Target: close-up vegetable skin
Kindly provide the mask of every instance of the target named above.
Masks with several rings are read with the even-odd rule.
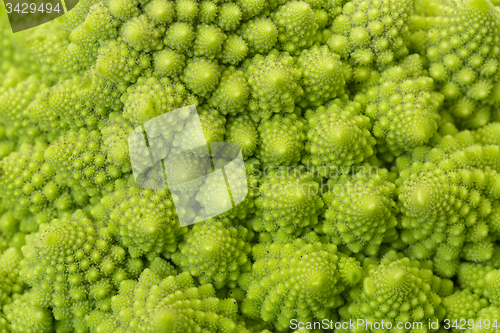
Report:
[[[500,333],[500,0],[81,0],[73,7],[61,1],[62,15],[38,26],[29,20],[49,14],[46,7],[35,7],[24,23],[32,28],[19,29],[22,1],[0,0],[0,333],[320,333],[400,333],[435,332]]]

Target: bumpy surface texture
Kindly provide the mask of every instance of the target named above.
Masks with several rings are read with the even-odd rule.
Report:
[[[0,333],[322,333],[410,333],[435,332],[500,333],[500,0],[81,0],[59,19],[13,35],[6,16],[9,5],[0,0],[0,299]],[[175,109],[195,106],[201,131],[176,119],[158,122]],[[204,163],[185,153],[173,164],[161,159],[205,143],[212,158]],[[233,159],[218,143],[240,147],[244,167],[218,165]],[[424,329],[396,327],[398,323],[419,325]],[[223,179],[228,186],[206,191]],[[144,136],[145,147],[132,150],[129,146],[138,144]],[[353,328],[348,321],[374,323]],[[195,193],[191,185],[199,185],[203,191]],[[171,175],[190,183],[173,182]],[[145,167],[137,180],[135,169]]]

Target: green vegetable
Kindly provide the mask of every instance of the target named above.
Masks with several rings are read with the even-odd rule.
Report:
[[[352,290],[350,296],[351,304],[340,309],[341,316],[347,319],[363,319],[375,322],[388,321],[393,323],[395,329],[398,322],[420,322],[426,326],[428,321],[443,320],[446,312],[441,304],[442,298],[451,292],[453,284],[450,280],[443,280],[433,274],[431,270],[421,267],[419,263],[413,263],[407,258],[384,258],[380,264],[368,269],[368,273],[363,282],[362,290]]]
[[[198,332],[217,333],[324,332],[324,323],[364,320],[370,323],[422,323],[423,330],[396,327],[392,329],[337,327],[335,332],[386,333],[445,332],[500,333],[500,1],[493,0],[82,0],[67,14],[42,26],[11,34],[4,4],[0,5],[0,333],[123,333]],[[180,155],[175,164],[160,162],[166,178],[189,179],[191,184],[168,182],[152,187],[153,162],[204,140],[213,159],[205,165],[190,154]],[[217,181],[210,173],[221,172],[220,159],[233,160],[216,143],[228,142],[239,146],[244,165],[239,171],[226,165],[221,176],[231,186],[207,192]],[[158,122],[158,117],[188,105],[196,107],[204,137],[192,126],[183,126],[180,121]],[[146,151],[129,150],[129,136],[143,129]],[[139,166],[149,168],[136,180],[130,155],[144,157]],[[466,321],[464,331],[452,323]],[[208,211],[228,209],[215,217]],[[144,137],[131,136],[132,145]],[[172,138],[173,148],[163,145]],[[197,223],[181,226],[186,219]],[[196,194],[190,185],[203,189]],[[428,326],[438,320],[441,327]]]

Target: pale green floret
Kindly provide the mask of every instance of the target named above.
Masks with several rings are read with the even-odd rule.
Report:
[[[93,311],[86,317],[92,332],[104,333],[165,332],[177,333],[188,332],[206,332],[220,333],[227,332],[250,333],[237,321],[238,306],[234,299],[220,299],[216,297],[215,290],[211,284],[204,284],[196,287],[190,274],[185,272],[175,276],[163,277],[146,268],[137,281],[128,280],[121,283],[119,294],[112,299],[112,314],[101,311]]]
[[[218,12],[218,7],[215,1],[205,0],[200,3],[199,19],[200,23],[205,24],[209,24],[214,23],[215,19],[217,18]]]
[[[71,0],[56,20],[12,34],[6,5],[0,4],[0,333],[323,333],[429,333],[433,332],[500,333],[500,0]],[[396,323],[412,323],[413,329],[398,328]],[[368,324],[353,329],[349,321]]]
[[[113,40],[117,38],[119,34],[118,26],[122,23],[115,17],[112,14],[109,7],[104,2],[97,2],[91,6],[85,19],[71,34],[70,39],[77,44],[86,47],[90,47],[102,40]]]
[[[79,45],[75,43],[71,43],[60,51],[55,62],[54,69],[54,73],[59,73],[60,77],[68,78],[76,74],[80,74],[91,68],[95,61],[95,54],[98,48],[92,48],[88,49],[83,46]]]
[[[3,212],[0,216],[0,231],[4,236],[8,236],[11,237],[19,230],[20,226],[20,221],[16,213],[12,211],[5,211],[7,212]],[[9,247],[7,242],[5,249]],[[0,251],[0,252],[0,253],[4,251]]]
[[[176,11],[177,19],[184,22],[193,23],[196,19],[199,12],[199,10],[198,1],[192,0],[175,0],[176,6]]]
[[[478,296],[478,295],[472,293],[467,289],[462,290],[458,290],[450,296],[443,298],[442,303],[447,312],[445,318],[452,322],[456,320],[458,321],[472,319],[477,318],[482,309],[487,308],[489,304],[487,300]],[[458,329],[452,328],[451,331],[453,332],[457,332],[464,331]]]
[[[211,283],[217,288],[227,287],[232,288],[236,287],[236,282],[239,276],[244,272],[250,271],[251,267],[251,263],[249,256],[251,249],[249,241],[254,235],[243,226],[231,226],[229,219],[221,220],[212,219],[196,224],[184,237],[184,242],[180,242],[179,249],[172,257],[173,262],[177,264],[184,270],[189,272],[195,277],[197,277],[201,284]]]
[[[227,217],[230,221],[245,224],[247,220],[255,214],[255,199],[258,195],[259,173],[260,170],[255,169],[261,165],[255,158],[247,159],[245,166],[245,171],[229,167],[230,168],[225,168],[225,177],[230,184],[230,199],[232,204],[237,205],[229,209],[218,216],[219,219]],[[210,191],[205,191],[206,196],[203,198],[205,206],[214,205],[218,209],[224,205],[217,206],[217,199],[211,195]],[[230,163],[230,159],[234,157],[234,155],[226,159],[218,162]],[[236,202],[236,199],[240,200],[242,197],[246,197],[240,203]],[[224,204],[226,204],[226,200],[224,197]],[[226,188],[224,185],[224,194]]]
[[[131,19],[123,24],[121,31],[121,35],[124,41],[138,51],[148,51],[163,48],[159,38],[160,32],[146,15],[141,15]]]
[[[500,307],[500,270],[495,270],[486,274],[484,278],[485,284],[484,294],[491,304],[497,307]]]
[[[222,30],[226,31],[230,31],[234,30],[240,26],[241,19],[243,14],[240,8],[237,4],[233,3],[224,3],[220,8],[220,12],[218,18],[218,25]]]
[[[386,169],[377,170],[372,174],[373,170],[365,170],[339,181],[332,180],[328,182],[329,192],[323,195],[323,199],[327,207],[323,229],[325,233],[332,236],[332,241],[338,245],[345,244],[352,251],[356,253],[361,251],[374,256],[378,251],[379,247],[386,235],[395,232],[394,228],[397,223],[396,215],[398,211],[395,201],[395,185],[388,180],[389,176]]]
[[[24,257],[20,274],[31,287],[31,302],[34,306],[51,307],[54,318],[58,320],[76,318],[84,318],[86,314],[96,307],[105,311],[109,310],[111,297],[115,294],[121,281],[137,276],[137,271],[142,269],[142,261],[131,259],[123,248],[113,244],[113,240],[106,228],[101,227],[86,217],[80,209],[68,217],[53,221],[49,224],[42,225],[39,232],[27,236],[26,244],[22,249]]]
[[[197,26],[196,38],[193,45],[193,52],[194,56],[200,57],[204,57],[209,59],[213,59],[218,56],[222,49],[222,46],[226,37],[219,27],[212,25],[206,25],[205,24]]]
[[[264,0],[237,0],[235,1],[241,9],[243,14],[243,18],[244,20],[248,20],[260,14],[266,6],[266,1]]]
[[[36,76],[32,76],[20,83],[0,94],[0,123],[12,127],[16,127],[15,123],[23,120],[23,111],[29,104],[29,103],[35,99],[38,91],[43,90],[44,86]]]
[[[328,1],[326,0],[306,0],[305,2],[309,4],[315,10],[323,8],[326,9],[330,9],[331,7],[332,6],[337,5],[341,5],[343,1],[343,0]]]
[[[175,22],[169,26],[165,34],[165,45],[180,52],[185,53],[190,49],[196,35],[192,26],[186,23],[182,22]]]
[[[222,51],[222,55],[221,59],[223,63],[232,65],[236,65],[245,59],[248,53],[248,45],[240,36],[236,35],[230,35],[226,40]]]
[[[272,17],[273,21],[278,29],[279,35],[278,39],[283,49],[291,53],[292,54],[299,53],[302,49],[310,47],[314,41],[313,37],[318,29],[318,25],[316,15],[308,3],[303,1],[290,1],[279,7],[278,11],[275,12]]]
[[[443,99],[442,95],[433,91],[433,80],[423,75],[422,62],[418,55],[411,55],[402,62],[400,66],[391,67],[383,72],[377,82],[364,91],[364,95],[358,95],[356,99],[364,104],[364,114],[374,122],[373,132],[375,136],[383,141],[391,151],[398,155],[404,152],[427,143],[437,131],[437,122],[439,118],[438,109]]]
[[[428,321],[443,320],[446,312],[441,304],[443,296],[448,296],[442,292],[442,285],[454,285],[450,280],[442,279],[434,275],[431,270],[425,268],[418,262],[413,262],[407,258],[402,258],[394,261],[388,260],[368,269],[367,275],[361,283],[360,289],[352,289],[350,293],[351,302],[339,310],[342,320],[351,320],[362,319],[377,322],[390,322],[395,328],[397,322],[420,322],[425,326]],[[377,329],[368,329],[367,332],[377,332]],[[395,332],[405,332],[405,330],[395,330]]]
[[[112,41],[99,49],[99,54],[97,58],[95,67],[96,67],[97,74],[106,79],[116,83],[123,82],[135,82],[143,70],[150,68],[151,64],[151,58],[148,54],[140,53],[128,47],[125,43]]]
[[[45,160],[42,152],[45,146],[33,146],[23,145],[18,152],[14,152],[0,162],[0,185],[2,202],[9,208],[9,217],[3,220],[8,224],[3,232],[10,236],[18,231],[27,232],[36,232],[39,224],[48,222],[62,212],[70,212],[74,209],[74,205],[76,200],[84,204],[88,198],[85,194],[77,191],[71,193],[65,183],[60,185],[55,181],[53,168]],[[16,226],[11,223],[18,220],[23,222]]]
[[[409,30],[408,24],[413,10],[413,1],[409,0],[395,1],[375,1],[356,0],[346,3],[343,7],[342,14],[336,17],[331,28],[333,34],[327,43],[331,50],[354,65],[359,72],[364,72],[370,69],[373,65],[384,66],[408,54],[407,41],[404,39]],[[360,73],[357,77],[359,81],[364,81],[366,77]]]
[[[247,114],[241,114],[236,117],[229,117],[226,126],[226,134],[225,141],[237,144],[241,149],[244,159],[245,159],[253,155],[257,147],[258,139],[258,133],[255,125]]]
[[[76,76],[50,88],[42,91],[40,98],[30,104],[25,111],[25,115],[29,122],[40,123],[40,130],[47,132],[47,140],[52,141],[56,139],[61,135],[69,128],[76,129],[82,127],[86,127],[90,129],[97,129],[100,121],[105,121],[107,113],[112,110],[117,111],[122,109],[123,104],[118,97],[127,88],[123,82],[113,83],[105,73],[100,73],[96,66],[80,76]],[[131,76],[126,76],[131,80],[136,80]]]
[[[46,86],[40,79],[35,76],[31,76],[18,83],[14,77],[11,82],[6,84],[0,95],[0,156],[4,157],[8,156],[11,152],[18,150],[22,144],[33,144],[38,141],[43,141],[50,135],[43,131],[41,126],[36,126],[27,113],[26,109],[41,97],[41,92],[36,91],[37,86],[44,91]],[[10,79],[6,78],[7,82]]]
[[[102,143],[102,137],[100,131],[89,131],[83,128],[78,131],[71,131],[66,135],[61,137],[47,148],[44,153],[45,160],[52,170],[59,170],[54,176],[55,182],[61,186],[66,186],[76,190],[84,191],[89,196],[95,196],[101,190],[109,185],[113,188],[110,182],[122,176],[122,169],[113,163],[109,163],[105,151],[101,151]],[[130,172],[130,166],[124,170]]]
[[[276,168],[267,168],[260,181],[259,191],[260,195],[255,199],[255,205],[257,209],[255,218],[251,222],[254,230],[260,232],[274,232],[281,228],[290,234],[298,228],[313,227],[318,223],[318,213],[324,204],[319,195],[319,184],[314,180],[313,175],[302,167],[278,167]]]
[[[411,256],[420,259],[434,258],[436,273],[448,277],[455,275],[461,257],[469,261],[482,262],[490,259],[493,253],[493,245],[488,225],[489,220],[488,216],[492,213],[492,202],[497,201],[500,194],[500,177],[497,173],[500,152],[497,146],[472,146],[449,154],[435,149],[429,152],[422,162],[416,162],[402,170],[396,183],[399,187],[399,204],[402,215],[401,226],[403,230],[401,240],[409,245],[407,251]]]
[[[4,251],[0,256],[0,273],[2,277],[2,281],[0,283],[0,307],[1,307],[12,302],[16,295],[23,293],[26,286],[19,274],[20,268],[20,264],[23,259],[23,255],[19,249],[12,247]]]
[[[307,125],[306,120],[294,114],[281,115],[277,114],[270,118],[268,121],[262,122],[258,128],[259,134],[259,146],[256,152],[256,157],[266,166],[293,165],[297,165],[301,158],[301,153],[304,149],[304,142],[306,138],[306,131]]]
[[[144,9],[144,11],[149,18],[154,22],[160,24],[170,24],[173,20],[175,16],[174,6],[173,2],[166,0],[152,0],[147,3]]]
[[[184,85],[178,82],[173,81],[166,77],[159,79],[152,77],[146,78],[141,76],[134,85],[129,86],[125,94],[122,94],[124,101],[123,117],[136,124],[141,124],[150,119],[172,110],[185,106],[193,104],[197,104],[195,97],[189,93]]]
[[[484,295],[485,285],[485,277],[487,274],[495,269],[493,266],[481,263],[463,262],[458,267],[457,275],[459,286],[463,289],[467,289],[478,295]]]
[[[203,181],[198,192],[195,197],[196,200],[203,208],[200,214],[202,220],[208,217],[216,216],[220,214],[224,216],[227,212],[232,210],[234,199],[234,194],[228,192],[228,188],[226,185],[226,178],[230,187],[233,186],[237,189],[245,185],[246,180],[240,176],[235,178],[233,184],[229,183],[227,172],[224,174],[219,173],[222,171],[216,171],[221,167],[215,166],[216,172],[220,172],[214,177],[209,177]],[[218,156],[217,161],[219,163],[223,161],[228,162],[220,158],[223,156]],[[240,174],[243,173],[241,169]]]
[[[101,129],[102,141],[102,151],[106,154],[108,163],[121,167],[123,173],[130,171],[130,159],[128,142],[128,138],[133,129],[133,125],[128,121],[116,113],[110,113],[108,123]]]
[[[226,131],[225,124],[226,126],[226,118],[215,109],[210,109],[199,112],[199,115],[201,124],[205,139],[207,143],[216,142],[223,142]]]
[[[186,61],[184,55],[177,51],[172,50],[168,49],[164,49],[157,52],[153,56],[154,62],[155,74],[159,75],[163,75],[167,76],[172,77],[179,75],[183,70],[185,66]]]
[[[448,153],[454,152],[461,149],[475,145],[486,146],[499,146],[500,142],[500,123],[494,122],[474,130],[468,130],[458,131],[456,127],[450,123],[447,123],[440,128],[440,133],[434,137],[432,142],[435,147]]]
[[[258,55],[253,58],[246,73],[248,82],[251,89],[251,96],[249,108],[251,117],[266,119],[270,118],[273,113],[292,113],[295,109],[295,104],[300,98],[303,93],[303,89],[299,86],[300,71],[295,67],[294,58],[285,53],[281,53],[273,51],[265,57]]]
[[[498,318],[500,318],[500,307],[490,306],[480,310],[477,314],[476,318],[474,318],[474,325],[472,325],[465,330],[466,333],[498,333],[499,331],[498,322]]]
[[[278,37],[279,33],[277,28],[273,22],[269,19],[263,18],[257,18],[245,24],[242,28],[242,33],[241,37],[247,42],[249,49],[251,53],[259,53],[264,54],[270,51],[275,45],[278,41]]]
[[[153,191],[149,190],[142,190],[136,186],[124,188],[102,198],[100,204],[93,207],[91,213],[98,221],[106,226],[108,231],[116,237],[121,245],[126,248],[133,259],[144,255],[151,260],[161,253],[167,257],[176,250],[179,237],[188,230],[181,228],[177,216],[172,199],[166,190]]]
[[[495,145],[500,146],[500,122],[495,122],[491,123],[472,132],[474,139],[478,144],[487,145]]]
[[[208,100],[209,105],[218,110],[222,115],[233,115],[245,111],[248,101],[250,93],[250,88],[244,75],[244,71],[237,70],[233,67],[228,67],[222,74],[219,85]]]
[[[181,78],[191,92],[202,97],[208,97],[210,94],[217,86],[222,73],[220,68],[216,62],[203,58],[193,58],[188,61]]]
[[[5,319],[3,314],[1,315],[0,316],[0,333],[9,333],[10,331],[10,326],[7,320]]]
[[[252,272],[243,274],[237,282],[248,292],[241,306],[242,314],[255,319],[259,318],[266,322],[273,323],[277,331],[284,331],[290,327],[290,319],[295,319],[305,322],[331,318],[334,309],[342,304],[342,300],[339,294],[347,287],[357,283],[361,277],[359,265],[341,264],[342,255],[333,244],[323,244],[319,242],[309,243],[300,238],[291,243],[285,244],[261,244],[254,246],[253,251],[254,262]],[[354,284],[345,283],[345,277]]]
[[[320,106],[324,103],[344,93],[344,87],[345,83],[343,66],[338,55],[330,52],[326,46],[318,47],[315,46],[310,49],[302,51],[298,59],[298,65],[302,72],[301,84],[304,90],[304,98],[306,102],[315,107]]]
[[[492,4],[485,0],[466,0],[462,1],[449,1],[435,4],[435,11],[426,17],[420,16],[415,17],[412,38],[417,46],[420,54],[427,58],[429,74],[438,84],[438,88],[445,97],[450,110],[457,119],[464,122],[465,127],[479,127],[487,123],[493,110],[489,109],[488,105],[500,106],[500,90],[498,89],[500,52],[500,30],[498,13]],[[470,121],[479,115],[486,106],[480,121],[476,119],[471,125]]]
[[[167,164],[165,164],[165,173],[169,180],[169,186],[173,187],[177,191],[183,191],[191,193],[191,194],[199,191],[199,187],[206,180],[202,177],[205,176],[211,167],[203,153],[199,153],[194,149],[192,153],[187,153],[179,154]],[[185,137],[190,141],[191,136]],[[186,214],[190,214],[189,212],[185,212]]]
[[[53,31],[54,33],[46,35],[34,35],[26,40],[27,51],[31,53],[35,58],[40,67],[40,74],[42,74],[47,83],[52,82],[57,79],[57,75],[60,78],[71,76],[72,73],[66,70],[71,69],[71,63],[72,61],[74,66],[76,59],[66,59],[71,62],[68,64],[64,64],[59,61],[66,56],[62,55],[68,51],[68,41],[65,33]],[[82,58],[87,58],[91,54],[87,54]]]
[[[350,257],[340,252],[339,257],[340,259],[338,265],[340,276],[342,282],[345,286],[350,287],[356,286],[361,279],[364,273],[363,269],[358,261],[353,257]]]
[[[40,307],[32,304],[32,299],[34,295],[28,292],[22,296],[17,298],[11,303],[4,307],[4,314],[9,323],[9,330],[5,332],[34,333],[48,333],[53,332],[53,319],[52,315],[48,309],[44,307]]]
[[[369,118],[360,114],[360,105],[357,103],[352,103],[342,106],[335,104],[325,107],[321,106],[316,110],[305,115],[309,122],[309,127],[305,149],[308,154],[303,157],[302,163],[310,167],[323,176],[325,176],[329,173],[337,173],[350,172],[351,167],[359,165],[374,153],[373,148],[376,142],[370,132],[371,126]]]

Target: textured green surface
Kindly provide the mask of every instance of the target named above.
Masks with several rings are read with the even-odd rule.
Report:
[[[355,320],[396,324],[400,322],[422,323],[426,330],[345,328],[334,330],[339,333],[437,332],[500,333],[500,318],[500,6],[488,0],[82,0],[64,16],[34,29],[12,35],[3,3],[0,7],[0,333],[144,333],[148,332],[213,333],[322,332],[317,323]],[[189,209],[176,209],[174,203],[179,198],[169,183],[161,190],[140,188],[133,177],[128,136],[147,121],[148,142],[161,150],[153,154],[166,156],[188,145],[197,128],[181,128],[181,121],[155,123],[155,117],[189,105],[195,105],[206,141],[222,161],[229,157],[216,149],[218,141],[238,144],[245,162],[246,180],[241,173],[227,174],[235,184],[248,186],[248,196],[235,207],[209,220],[182,227],[178,218],[195,216]],[[231,194],[215,191],[192,196],[185,205],[221,208],[242,193],[236,189]],[[191,180],[202,175],[194,159],[183,158],[166,169],[171,174]],[[465,329],[445,328],[446,321],[465,320]],[[162,150],[173,132],[186,134],[173,137],[173,151]],[[202,189],[209,188],[215,180],[195,180]],[[428,327],[437,320],[442,327]],[[292,320],[302,323],[293,329]]]

